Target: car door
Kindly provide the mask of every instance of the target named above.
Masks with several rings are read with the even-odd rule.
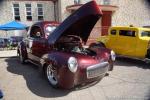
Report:
[[[48,44],[47,40],[44,38],[44,34],[40,28],[41,27],[34,26],[36,27],[32,27],[31,30],[30,35],[26,41],[27,46],[28,58],[33,61],[38,62],[39,62],[41,57],[43,54],[48,52],[48,48],[47,44]]]
[[[43,37],[36,39],[36,45],[37,43],[35,50],[36,48],[36,54],[35,55],[40,58],[45,54],[48,53],[49,49],[48,43],[47,39],[46,39]]]
[[[107,44],[106,44],[108,48],[109,48],[115,51],[116,53],[117,51],[117,44],[118,46],[117,41],[118,37],[117,30],[115,29],[111,29],[109,35],[109,40]]]
[[[135,33],[138,33],[134,30],[128,29],[130,30],[119,30],[119,37],[117,41],[118,43],[118,50],[119,48],[118,52],[119,54],[127,56],[135,56],[136,54],[137,39],[137,34]]]

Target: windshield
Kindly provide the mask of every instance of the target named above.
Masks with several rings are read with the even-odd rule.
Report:
[[[150,31],[142,31],[141,34],[142,37],[150,37]]]
[[[55,30],[57,26],[53,26],[49,25],[45,27],[46,35],[45,33],[46,37],[46,38]]]

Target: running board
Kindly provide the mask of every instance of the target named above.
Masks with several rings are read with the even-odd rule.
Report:
[[[28,60],[25,61],[28,62],[29,62],[39,67],[39,64],[36,63],[28,59]]]
[[[133,59],[144,61],[146,63],[150,63],[150,59],[148,58],[142,58],[144,59],[140,58],[132,57],[127,56],[117,55],[117,57],[123,57]]]

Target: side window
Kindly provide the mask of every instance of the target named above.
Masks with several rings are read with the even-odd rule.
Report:
[[[119,35],[124,36],[126,36],[135,37],[135,33],[137,32],[130,30],[120,30],[119,33]]]
[[[33,26],[31,29],[30,33],[30,37],[35,38],[39,38],[43,37],[43,36],[42,32],[40,28],[36,26]]]
[[[142,37],[150,37],[150,31],[142,31],[141,34]]]
[[[111,35],[116,35],[116,30],[111,30]]]

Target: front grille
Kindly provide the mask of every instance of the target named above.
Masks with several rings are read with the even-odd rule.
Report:
[[[87,78],[92,78],[97,77],[103,75],[107,72],[108,68],[108,64],[109,66],[108,62],[101,62],[103,63],[96,64],[88,67],[87,70]]]

